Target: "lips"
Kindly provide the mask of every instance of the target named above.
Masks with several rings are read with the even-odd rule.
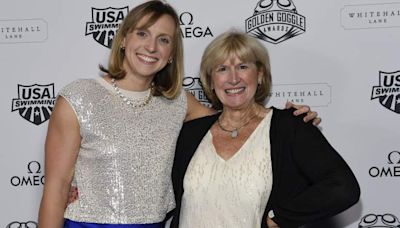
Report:
[[[151,57],[146,55],[141,54],[137,54],[137,57],[142,61],[146,63],[153,63],[158,61],[158,58]]]
[[[229,94],[237,94],[243,92],[245,89],[245,87],[239,87],[241,88],[226,89],[225,92]]]

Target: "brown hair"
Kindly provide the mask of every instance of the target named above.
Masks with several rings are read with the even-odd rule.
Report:
[[[201,59],[200,72],[200,77],[202,85],[207,97],[211,102],[214,108],[219,109],[223,107],[215,92],[212,88],[212,75],[215,67],[225,61],[233,55],[235,55],[242,61],[255,63],[258,70],[263,73],[255,94],[255,102],[262,105],[269,94],[272,82],[271,75],[271,71],[269,57],[267,49],[255,38],[248,35],[242,32],[234,31],[228,31],[215,38],[206,48]]]
[[[170,5],[158,0],[151,0],[137,6],[130,11],[120,26],[116,35],[113,40],[110,56],[108,64],[108,69],[100,65],[100,70],[110,75],[110,77],[117,79],[121,79],[125,77],[126,73],[123,67],[123,61],[125,56],[124,52],[121,48],[124,38],[137,27],[140,20],[146,16],[150,15],[149,18],[142,28],[147,28],[154,24],[158,19],[164,15],[170,15],[174,21],[175,25],[172,52],[172,63],[168,63],[163,69],[157,72],[153,80],[153,96],[163,96],[169,99],[175,98],[181,90],[183,77],[183,44],[180,31],[179,19],[177,13]]]

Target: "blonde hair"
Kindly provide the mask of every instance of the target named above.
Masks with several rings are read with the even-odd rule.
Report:
[[[206,48],[201,59],[200,72],[200,78],[202,85],[207,97],[211,102],[214,108],[219,109],[223,107],[215,92],[212,88],[212,75],[217,65],[218,65],[235,55],[242,61],[255,63],[258,71],[263,73],[255,94],[255,102],[262,105],[270,92],[272,82],[269,55],[267,50],[257,39],[239,31],[228,31],[215,38]]]
[[[108,69],[100,65],[100,70],[110,75],[110,77],[117,79],[121,79],[125,77],[126,73],[123,67],[123,61],[125,56],[124,51],[121,47],[124,39],[124,37],[138,27],[138,22],[144,17],[149,16],[148,20],[140,29],[148,28],[155,23],[158,19],[164,15],[169,15],[174,21],[175,27],[172,50],[172,63],[168,63],[163,69],[157,72],[153,80],[153,96],[163,96],[169,99],[175,98],[181,90],[184,70],[183,69],[183,44],[180,29],[179,18],[175,10],[168,4],[164,1],[156,0],[152,0],[139,5],[131,10],[120,26],[116,35],[113,40],[110,56],[108,64]]]

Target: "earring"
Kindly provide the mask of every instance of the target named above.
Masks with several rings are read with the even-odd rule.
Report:
[[[170,65],[173,61],[173,59],[171,58],[170,59],[169,57],[168,62]]]
[[[120,47],[120,50],[123,52],[125,52],[125,47]]]

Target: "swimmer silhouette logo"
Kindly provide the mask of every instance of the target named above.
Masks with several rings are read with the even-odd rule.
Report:
[[[298,13],[296,8],[292,0],[260,0],[255,7],[253,16],[246,19],[245,24],[246,33],[250,34],[252,36],[270,43],[277,44],[284,41],[299,35],[306,31],[306,18]]]
[[[86,31],[85,36],[92,35],[93,39],[97,42],[105,47],[110,48],[113,40],[120,25],[120,24],[128,13],[129,11],[128,6],[121,8],[116,8],[110,7],[101,9],[97,8],[92,8],[92,21],[86,23]]]

